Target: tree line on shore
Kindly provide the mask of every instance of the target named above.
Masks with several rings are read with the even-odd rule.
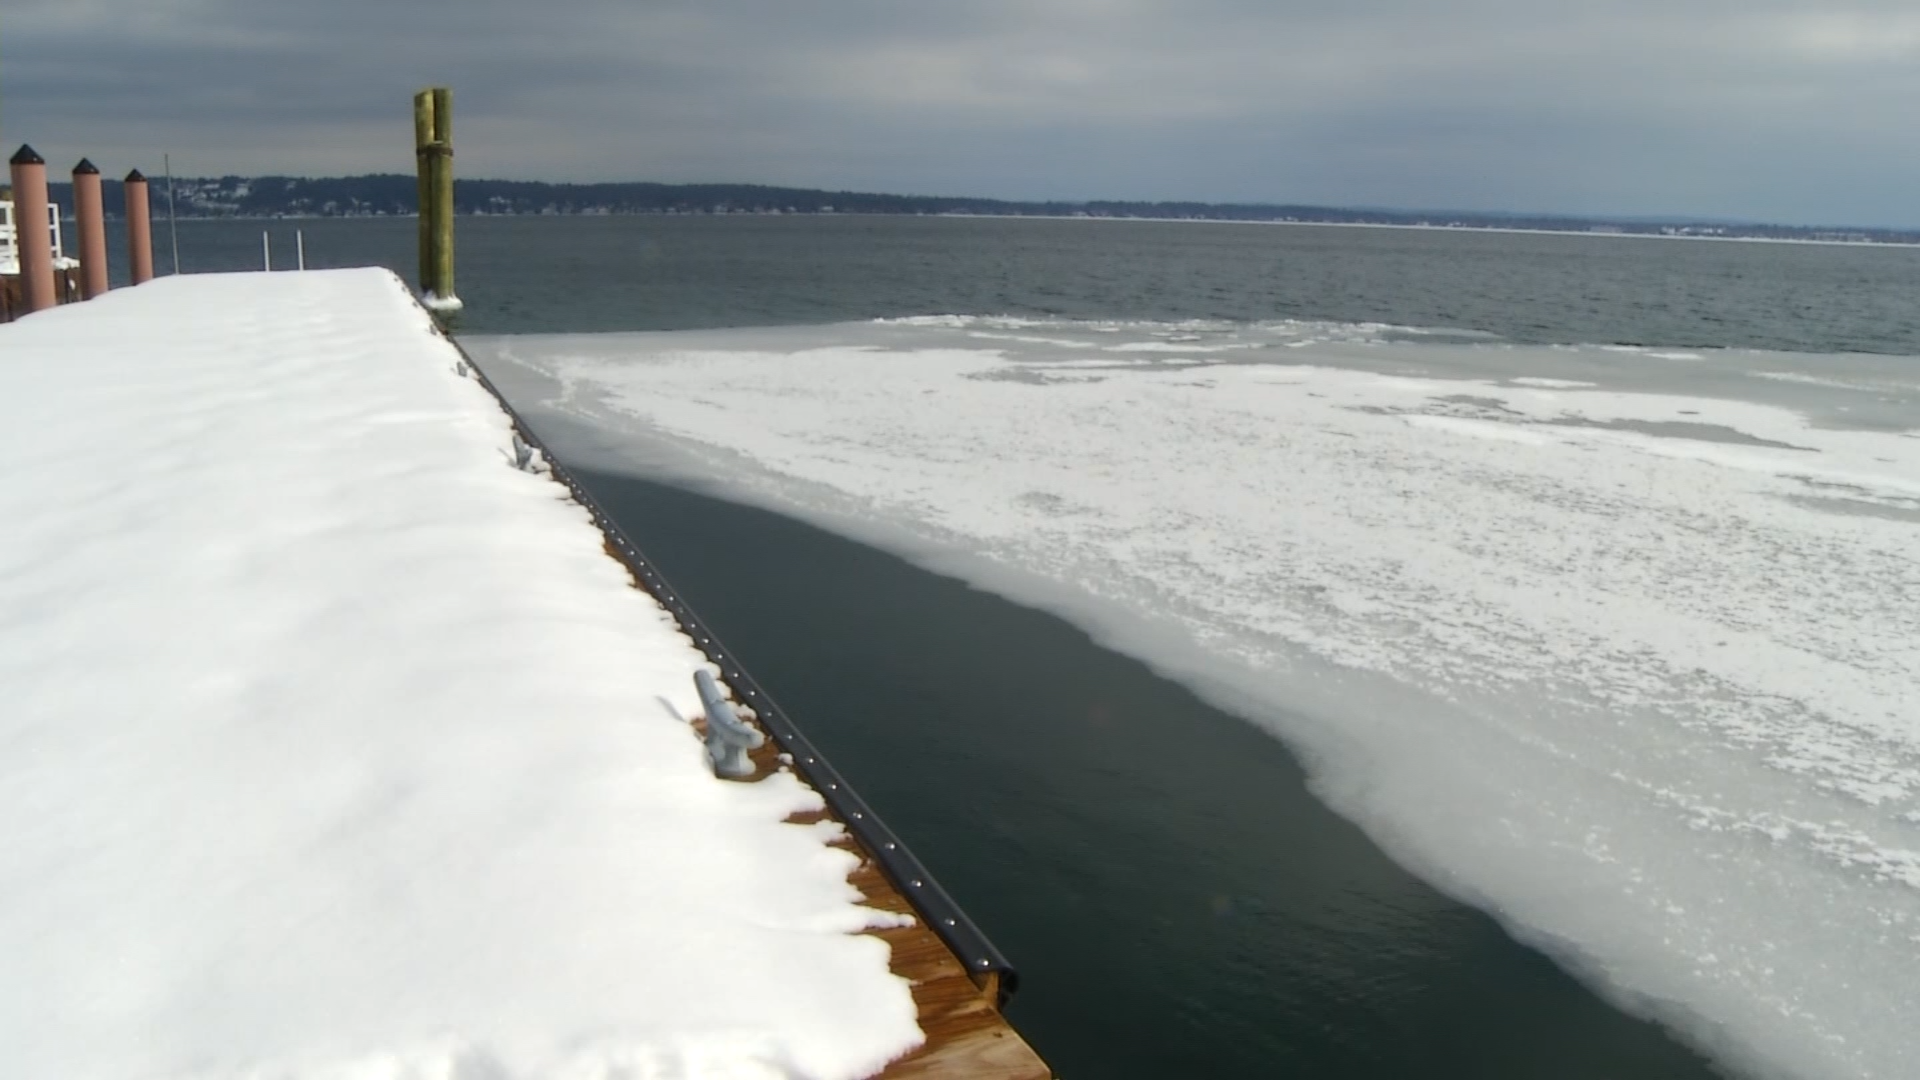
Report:
[[[1527,229],[1558,231],[1920,243],[1920,231],[1869,227],[1832,227],[1653,219],[1610,219],[1564,215],[1426,211],[1273,204],[1178,201],[1030,201],[819,190],[746,184],[671,184],[636,182],[579,184],[479,179],[455,180],[456,214],[539,215],[630,214],[905,214],[1219,220]],[[173,210],[181,218],[242,218],[404,216],[416,212],[416,179],[406,174],[374,174],[339,178],[260,177],[176,178],[173,182]],[[119,216],[125,206],[120,181],[108,179],[102,187],[108,215]],[[167,214],[167,184],[163,180],[153,185],[157,214]],[[51,184],[54,201],[71,210],[70,184]]]

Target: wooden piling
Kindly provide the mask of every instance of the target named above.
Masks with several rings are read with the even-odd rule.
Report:
[[[414,95],[414,127],[416,144],[418,228],[418,287],[424,292],[431,291],[433,286],[432,208],[433,192],[428,161],[429,146],[433,141],[433,94],[431,90],[422,90]]]
[[[148,180],[136,169],[129,172],[124,180],[125,208],[128,233],[130,278],[135,285],[149,281],[154,277]]]
[[[449,88],[437,87],[432,90],[433,112],[433,141],[438,149],[432,156],[434,256],[435,295],[444,303],[457,304],[457,294],[454,287],[453,192],[453,157],[451,93]]]
[[[437,86],[414,95],[414,114],[418,176],[417,185],[419,212],[420,284],[430,306],[443,311],[456,310],[461,306],[454,289],[452,130],[451,91]]]
[[[49,205],[45,161],[30,146],[24,144],[9,161],[15,214],[17,249],[25,312],[36,312],[54,306],[58,301],[53,265],[52,243],[48,228]]]
[[[80,279],[82,298],[89,300],[106,293],[109,287],[106,231],[100,171],[88,160],[84,158],[73,168],[72,177],[81,271]]]

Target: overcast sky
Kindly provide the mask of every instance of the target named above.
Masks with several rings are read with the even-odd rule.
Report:
[[[1031,198],[1179,199],[1754,218],[1799,223],[1920,224],[1920,0],[866,0],[0,0],[0,142],[33,142],[62,173],[84,153],[111,173],[158,168],[164,150],[180,175],[411,172],[411,92],[433,82],[454,87],[459,175],[564,180],[736,181],[883,191]]]

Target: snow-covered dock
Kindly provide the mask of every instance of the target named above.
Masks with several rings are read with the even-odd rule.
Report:
[[[607,552],[602,532],[551,477],[516,466],[510,420],[391,273],[354,271],[173,277],[0,327],[0,425],[10,452],[0,497],[0,987],[0,1075],[57,1077],[866,1077],[922,1041],[912,986],[888,964],[898,916],[863,902],[859,862],[816,794],[784,770],[745,784],[715,779],[686,720],[700,712],[691,674],[707,660]]]

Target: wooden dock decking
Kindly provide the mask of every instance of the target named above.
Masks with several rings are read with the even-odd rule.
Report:
[[[1004,1018],[997,1008],[998,984],[979,985],[941,938],[925,925],[921,916],[849,830],[833,843],[856,854],[862,860],[849,879],[870,907],[915,918],[914,925],[865,931],[886,941],[890,948],[890,970],[910,983],[925,1041],[920,1047],[891,1063],[870,1080],[1050,1080],[1054,1073]],[[783,767],[775,741],[770,740],[749,755],[755,771],[738,782],[753,782]],[[835,817],[825,809],[790,817],[795,824],[808,824]],[[695,719],[693,730],[704,737],[705,719]]]
[[[0,323],[11,322],[27,313],[22,282],[19,274],[0,274]],[[57,303],[62,304],[80,302],[81,294],[77,272],[74,268],[57,268],[54,272]]]

